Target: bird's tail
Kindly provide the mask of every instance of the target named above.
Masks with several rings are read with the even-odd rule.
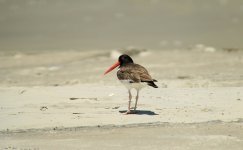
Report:
[[[150,87],[151,86],[155,88],[159,88],[158,87],[153,81],[147,81],[147,83]]]

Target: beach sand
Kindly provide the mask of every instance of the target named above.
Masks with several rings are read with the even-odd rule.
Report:
[[[0,52],[0,121],[0,149],[238,149],[242,149],[243,143],[242,121],[243,117],[243,50],[213,50],[201,49],[167,50],[132,50],[126,52],[133,56],[134,61],[146,67],[154,78],[158,80],[159,89],[147,88],[142,89],[138,105],[138,114],[124,115],[120,112],[127,110],[128,92],[117,80],[115,71],[103,77],[103,71],[115,62],[120,52],[116,50],[96,51],[64,51],[12,52]]]

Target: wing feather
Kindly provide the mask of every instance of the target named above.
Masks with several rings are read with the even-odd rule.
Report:
[[[131,80],[131,81],[136,83],[141,82],[145,82],[154,81],[151,76],[150,76],[148,72],[143,66],[136,64],[128,64],[128,65],[120,67],[120,68],[117,73],[118,78],[121,80]]]

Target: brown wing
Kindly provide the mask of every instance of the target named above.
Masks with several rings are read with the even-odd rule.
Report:
[[[120,67],[120,68],[117,73],[118,78],[121,80],[131,80],[131,81],[136,83],[139,82],[144,82],[153,81],[152,77],[150,76],[148,72],[143,66],[136,64],[128,64],[125,66]]]

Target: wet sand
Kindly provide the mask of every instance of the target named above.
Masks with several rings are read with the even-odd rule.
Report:
[[[29,131],[18,133],[9,133],[1,134],[0,139],[0,149],[28,149],[32,150],[47,149],[78,149],[103,150],[143,149],[141,150],[153,149],[155,150],[160,149],[169,150],[173,149],[192,150],[196,149],[201,150],[209,149],[226,150],[230,149],[241,150],[243,146],[243,132],[240,132],[243,128],[242,122],[233,122],[229,123],[217,122],[207,122],[209,123],[187,124],[177,124],[163,123],[159,125],[151,124],[146,124],[134,125],[119,127],[115,127],[107,126],[109,127],[79,128],[71,128],[63,130],[53,130],[45,131],[41,130],[33,131]]]

